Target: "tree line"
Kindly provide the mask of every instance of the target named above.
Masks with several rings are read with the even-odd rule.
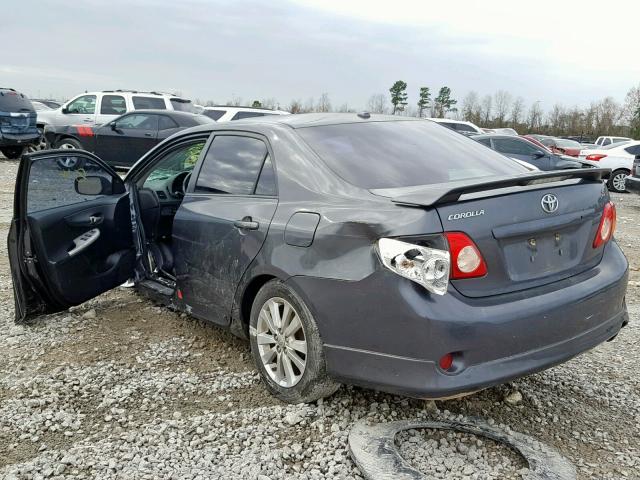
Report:
[[[556,102],[547,112],[543,110],[539,100],[527,105],[522,96],[516,96],[505,90],[499,90],[492,94],[481,95],[475,91],[468,92],[459,104],[453,96],[450,88],[446,86],[440,88],[434,98],[429,87],[423,86],[418,88],[418,101],[413,105],[408,102],[407,82],[398,79],[390,88],[388,94],[380,93],[371,95],[364,110],[374,113],[421,117],[451,118],[468,121],[485,128],[513,128],[520,133],[538,133],[559,136],[575,135],[591,138],[601,135],[627,136],[640,139],[640,85],[630,88],[622,104],[609,96],[591,103],[586,107],[568,107]],[[251,106],[288,111],[292,113],[323,112],[357,112],[347,102],[335,108],[330,99],[329,94],[325,92],[316,100],[310,97],[307,101],[293,100],[283,107],[273,98],[252,101]],[[241,98],[235,97],[225,105],[234,106],[246,105]],[[210,101],[202,102],[196,98],[195,102],[206,106],[215,104]]]

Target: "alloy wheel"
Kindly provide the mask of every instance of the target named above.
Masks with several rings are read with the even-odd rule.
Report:
[[[622,173],[618,173],[614,177],[613,176],[612,183],[614,187],[617,191],[624,191],[626,190],[625,181],[627,174]]]
[[[295,386],[303,376],[306,367],[307,355],[307,342],[303,326],[299,316],[291,304],[281,297],[274,297],[267,300],[261,308],[257,321],[256,330],[256,338],[259,354],[264,368],[270,378],[280,386],[288,388]]]

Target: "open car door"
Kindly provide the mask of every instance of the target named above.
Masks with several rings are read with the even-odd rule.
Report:
[[[124,184],[116,172],[91,153],[77,150],[40,151],[23,157],[18,171],[14,200],[14,212],[8,239],[8,250],[15,296],[15,316],[17,323],[42,314],[61,311],[90,299],[121,284],[133,276],[135,257],[129,200]],[[70,156],[75,157],[78,161],[68,162]],[[71,170],[65,165],[79,165]]]

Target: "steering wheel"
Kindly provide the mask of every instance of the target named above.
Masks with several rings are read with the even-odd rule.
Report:
[[[191,176],[191,172],[189,172],[184,178],[182,182],[182,191],[183,197],[188,187]]]

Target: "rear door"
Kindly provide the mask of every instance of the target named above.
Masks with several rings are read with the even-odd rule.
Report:
[[[194,314],[220,324],[227,324],[235,291],[244,272],[262,247],[278,203],[273,156],[265,139],[256,135],[236,133],[230,134],[216,134],[192,178],[187,192],[174,220],[173,229],[173,241],[178,285],[188,306]]]
[[[44,151],[24,156],[20,165],[15,192],[14,211],[8,242],[8,247],[16,304],[16,321],[23,321],[41,314],[58,312],[83,302],[119,285],[132,276],[135,258],[128,197],[123,182],[114,171],[96,157],[86,152],[73,152],[73,157],[81,157],[83,168],[72,170],[59,168],[69,154],[59,151]]]
[[[124,96],[113,94],[104,94],[101,99],[99,109],[96,118],[96,125],[102,125],[107,123],[121,115],[125,114],[127,111],[127,104]]]
[[[95,153],[111,166],[131,166],[157,143],[158,125],[158,115],[151,113],[133,113],[122,116],[97,131]]]

